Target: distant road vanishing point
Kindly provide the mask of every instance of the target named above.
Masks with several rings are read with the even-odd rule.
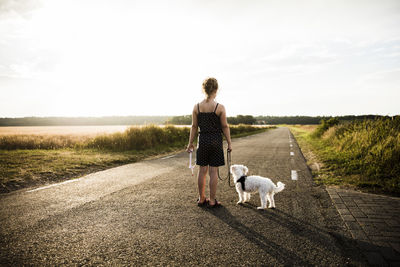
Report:
[[[228,186],[227,180],[219,181],[218,198],[224,206],[215,209],[201,208],[196,205],[197,193],[196,177],[191,175],[188,165],[188,154],[184,152],[167,157],[148,160],[91,174],[78,179],[56,184],[22,190],[0,196],[0,265],[133,265],[186,265],[248,266],[295,265],[341,266],[349,264],[365,265],[352,243],[350,236],[333,206],[325,189],[315,185],[298,145],[287,128],[282,127],[259,134],[233,140],[232,164],[246,164],[251,173],[271,178],[274,182],[281,181],[286,184],[285,190],[275,196],[276,209],[257,210],[260,201],[258,194],[253,195],[249,204],[236,205],[238,198],[236,191]],[[226,166],[220,169],[221,176],[226,177]]]

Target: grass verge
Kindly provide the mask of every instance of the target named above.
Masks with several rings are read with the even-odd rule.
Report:
[[[122,151],[124,152],[89,149],[83,149],[33,150],[0,150],[0,193],[4,193],[31,186],[39,185],[47,183],[57,182],[72,178],[77,178],[93,172],[99,171],[118,166],[139,161],[149,157],[178,150],[178,148],[165,148],[162,149],[138,151]]]
[[[291,130],[300,146],[303,153],[307,160],[307,164],[311,167],[315,182],[319,184],[332,185],[356,189],[366,192],[375,193],[381,193],[400,196],[400,179],[396,165],[399,152],[397,141],[399,135],[396,122],[368,121],[362,122],[355,122],[338,125],[333,125],[327,128],[321,133],[321,126],[306,126],[302,125],[288,126]],[[382,127],[382,123],[386,123],[388,127]],[[375,132],[379,131],[379,137]]]

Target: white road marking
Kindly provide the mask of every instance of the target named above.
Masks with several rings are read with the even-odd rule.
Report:
[[[291,170],[291,179],[294,180],[298,180],[298,175],[296,170]]]
[[[294,152],[290,152],[290,155],[293,156],[294,156]]]
[[[293,147],[293,144],[290,144],[290,147]]]
[[[33,192],[49,188],[61,185],[70,183],[75,182],[76,182],[82,179],[83,178],[79,178],[77,179],[73,179],[69,180],[59,183],[53,184],[46,186],[41,187],[27,191],[27,193]]]

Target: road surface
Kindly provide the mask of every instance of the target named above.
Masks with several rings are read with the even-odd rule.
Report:
[[[265,266],[278,265],[301,265],[336,266],[365,264],[324,188],[315,185],[297,143],[287,128],[282,127],[259,134],[234,140],[233,144],[232,163],[247,165],[251,173],[271,178],[274,182],[281,181],[286,184],[286,189],[275,196],[277,210],[257,210],[260,200],[258,194],[253,195],[249,204],[236,205],[238,198],[236,191],[228,186],[227,181],[219,181],[218,199],[224,206],[216,209],[201,208],[196,206],[197,192],[196,178],[192,176],[188,167],[188,154],[184,152],[167,157],[148,160],[103,171],[63,183],[23,190],[0,196],[0,265],[164,265]],[[227,176],[226,167],[221,167],[221,176]]]

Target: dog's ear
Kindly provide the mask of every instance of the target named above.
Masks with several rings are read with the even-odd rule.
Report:
[[[248,169],[245,165],[243,169],[244,169],[244,174],[247,174],[248,173]]]
[[[230,169],[231,174],[232,173],[236,170],[236,166],[234,165],[232,165]]]

